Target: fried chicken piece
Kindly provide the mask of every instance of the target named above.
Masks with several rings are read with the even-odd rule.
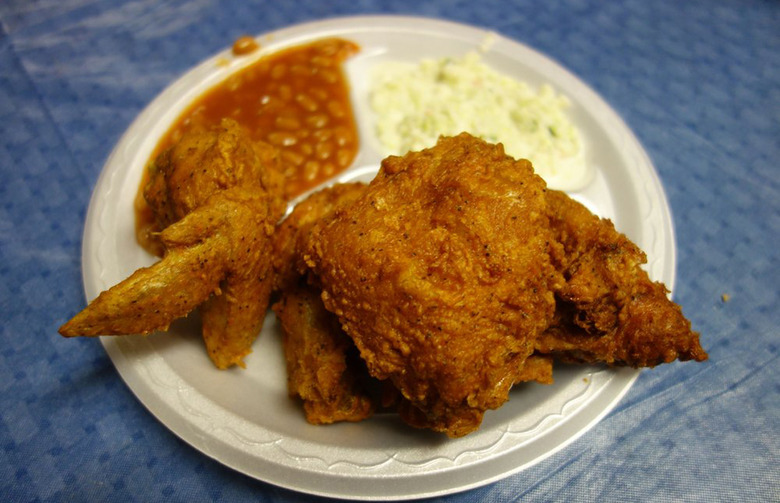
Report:
[[[179,141],[170,148],[162,152],[149,167],[151,177],[144,190],[144,197],[151,209],[160,229],[164,229],[203,205],[211,196],[219,192],[239,187],[259,192],[266,199],[270,209],[268,213],[280,218],[287,206],[283,196],[285,180],[276,149],[268,144],[251,140],[246,131],[233,119],[223,119],[219,125],[209,129],[194,128],[183,135]]]
[[[456,137],[442,138],[433,148],[383,160],[380,172],[359,197],[316,224],[311,232],[306,260],[323,288],[322,297],[326,308],[338,316],[346,333],[353,339],[372,376],[389,380],[401,392],[410,412],[401,415],[409,422],[459,437],[477,429],[485,411],[505,403],[511,386],[526,375],[525,363],[532,354],[537,336],[551,324],[556,306],[553,291],[561,288],[563,279],[550,262],[550,247],[555,245],[545,213],[545,185],[526,160],[516,161],[505,155],[501,145],[492,145],[464,133]]]
[[[546,356],[532,354],[525,360],[521,366],[521,370],[516,375],[514,384],[534,381],[541,384],[553,384],[553,358]],[[396,406],[398,411],[399,415],[405,423],[417,428],[437,429],[437,423],[432,421],[431,417],[412,402],[404,397],[400,397]],[[473,421],[481,422],[481,415],[474,414]]]
[[[313,424],[327,424],[339,421],[358,421],[371,416],[376,406],[363,385],[370,378],[350,338],[342,331],[337,317],[325,309],[320,298],[320,291],[314,286],[306,284],[307,270],[301,254],[312,226],[336,207],[357,197],[365,186],[362,182],[336,185],[317,191],[296,205],[292,212],[278,226],[273,238],[275,283],[281,297],[273,306],[283,330],[283,342],[288,374],[288,388],[290,395],[302,399],[307,420]]]
[[[140,269],[124,281],[102,293],[85,309],[59,329],[63,336],[88,336],[145,333],[166,329],[173,320],[184,316],[199,305],[203,335],[209,356],[220,370],[235,365],[243,366],[243,357],[251,351],[251,345],[259,332],[268,306],[273,278],[271,262],[271,238],[275,225],[284,210],[283,180],[273,147],[251,141],[235,121],[225,119],[221,125],[207,131],[194,131],[183,136],[180,142],[160,155],[152,167],[152,176],[144,193],[161,229],[160,237],[165,250],[163,258],[151,267]]]
[[[526,382],[535,382],[541,384],[551,384],[554,382],[553,375],[553,358],[547,355],[543,355],[534,353],[526,359],[521,369],[516,376],[514,385]]]
[[[367,185],[359,182],[332,185],[313,193],[295,205],[292,211],[283,221],[278,224],[273,237],[273,263],[275,274],[275,289],[282,290],[288,286],[295,287],[298,283],[301,276],[306,274],[308,270],[303,258],[303,254],[312,226],[326,215],[330,214],[338,205],[345,204],[356,198]]]
[[[366,388],[369,377],[352,341],[341,329],[338,318],[326,309],[322,303],[319,290],[309,285],[301,284],[297,286],[289,286],[283,292],[280,300],[272,306],[283,328],[283,343],[288,375],[288,390],[291,396],[301,398],[307,421],[312,424],[328,424],[340,421],[358,421],[371,417],[376,407]]]
[[[699,334],[692,331],[690,323],[683,315],[680,307],[668,298],[668,291],[662,283],[651,281],[640,265],[646,262],[646,255],[624,235],[616,231],[609,220],[599,218],[561,191],[547,191],[547,205],[550,224],[557,238],[563,245],[563,253],[555,259],[567,282],[556,293],[558,304],[555,323],[536,342],[537,351],[568,361],[601,362],[609,364],[645,367],[670,362],[676,359],[702,361],[708,358],[699,341]]]
[[[523,363],[518,370],[516,375],[514,384],[518,384],[528,382],[535,382],[541,384],[553,384],[553,358],[545,355],[531,354]],[[396,405],[399,415],[405,423],[417,428],[437,429],[436,424],[431,418],[409,400],[402,397],[396,397]],[[481,421],[481,416],[477,417],[475,415],[474,420]]]

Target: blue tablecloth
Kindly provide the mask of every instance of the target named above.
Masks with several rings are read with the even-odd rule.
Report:
[[[342,15],[389,13],[438,17],[489,28],[541,51],[562,63],[599,92],[623,117],[647,149],[659,173],[673,213],[677,239],[677,280],[674,296],[701,335],[711,360],[703,364],[675,363],[644,372],[615,410],[576,442],[528,470],[483,487],[437,499],[445,502],[523,501],[780,501],[780,297],[780,2],[767,0],[635,0],[603,2],[593,0],[513,1],[310,0],[295,2],[181,0],[6,0],[0,4],[0,302],[0,501],[308,501],[312,498],[248,478],[208,458],[173,435],[140,404],[121,379],[97,339],[61,339],[56,328],[84,305],[79,250],[88,200],[106,158],[123,131],[150,100],[188,68],[225,47],[241,34],[257,34],[301,22]]]

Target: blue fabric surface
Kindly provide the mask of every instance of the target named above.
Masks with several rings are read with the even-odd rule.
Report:
[[[350,0],[283,2],[243,1],[7,0],[0,4],[0,303],[0,501],[309,501],[316,499],[255,481],[219,464],[181,441],[148,413],[121,380],[98,340],[65,340],[55,333],[58,326],[84,305],[80,263],[81,232],[91,191],[113,145],[143,107],[184,71],[246,33],[257,34],[304,21],[351,14],[395,13],[438,17],[489,28],[544,52],[578,74],[618,111],[644,144],[660,175],[675,219],[678,264],[675,297],[700,334],[711,359],[703,364],[672,364],[645,371],[614,411],[576,442],[528,470],[481,488],[437,499],[445,502],[518,501],[780,501],[780,310],[780,2],[765,0],[598,2],[594,0],[441,2]]]

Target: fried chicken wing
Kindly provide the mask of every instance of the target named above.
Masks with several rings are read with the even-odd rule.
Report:
[[[537,351],[572,361],[600,362],[641,367],[652,366],[677,359],[703,361],[708,357],[699,342],[699,335],[691,330],[691,326],[678,305],[668,299],[668,289],[661,283],[651,281],[640,265],[646,262],[646,255],[624,235],[616,231],[610,221],[599,218],[563,192],[547,191],[547,210],[555,237],[563,246],[563,254],[557,257],[557,264],[567,281],[556,293],[558,304],[555,323],[537,340]]]
[[[162,260],[150,267],[140,269],[124,281],[99,295],[89,306],[60,328],[63,336],[88,336],[145,333],[166,329],[171,322],[200,306],[204,340],[210,357],[218,369],[241,365],[260,329],[268,306],[273,280],[271,257],[271,239],[276,221],[280,218],[284,208],[282,175],[271,146],[251,142],[237,123],[227,120],[214,129],[188,133],[176,145],[159,156],[152,168],[152,176],[145,191],[147,200],[162,230],[160,237],[165,251]]]
[[[215,193],[241,187],[257,192],[268,200],[270,215],[281,217],[286,205],[284,198],[284,178],[278,158],[278,152],[269,144],[253,141],[237,122],[231,119],[223,119],[219,125],[209,129],[193,129],[186,133],[170,148],[162,152],[149,167],[151,177],[144,190],[144,197],[151,209],[160,229],[164,229],[200,207]]]
[[[353,339],[374,378],[390,380],[410,406],[401,414],[410,424],[423,425],[454,437],[465,435],[478,427],[485,411],[505,403],[511,386],[524,375],[524,364],[533,351],[536,338],[552,322],[555,306],[553,291],[564,281],[551,263],[549,247],[554,244],[545,213],[545,183],[533,173],[529,161],[516,161],[505,155],[502,148],[465,134],[452,138],[442,138],[434,148],[384,160],[378,175],[357,199],[333,212],[312,229],[306,260],[322,285],[324,305],[338,316],[346,333]]]

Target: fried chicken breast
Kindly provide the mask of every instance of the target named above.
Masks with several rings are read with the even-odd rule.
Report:
[[[343,329],[354,341],[372,376],[391,381],[411,407],[401,414],[412,424],[426,426],[456,438],[477,429],[485,411],[505,403],[510,387],[521,378],[526,360],[533,353],[537,336],[551,324],[555,311],[554,291],[562,286],[563,278],[550,261],[550,247],[555,244],[545,213],[545,183],[534,174],[530,163],[505,156],[503,149],[465,134],[452,138],[442,138],[434,148],[384,160],[378,175],[356,200],[338,209],[312,228],[306,260],[319,281],[325,306],[340,318]]]

